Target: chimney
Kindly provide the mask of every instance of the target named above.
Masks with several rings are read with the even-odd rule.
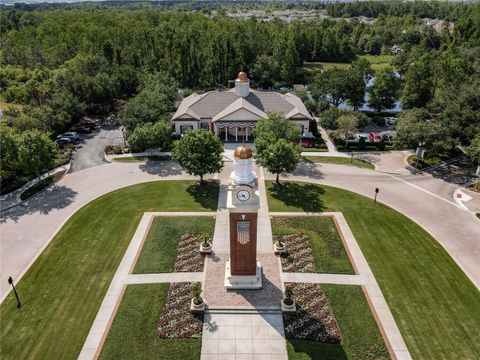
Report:
[[[238,75],[236,80],[235,81],[235,91],[238,97],[246,97],[249,95],[250,89],[250,82],[245,72],[241,71]]]

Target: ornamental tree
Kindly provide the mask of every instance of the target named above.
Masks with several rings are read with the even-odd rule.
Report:
[[[174,161],[178,162],[187,173],[196,176],[200,176],[200,185],[204,184],[203,178],[205,174],[217,173],[221,171],[224,165],[223,158],[223,146],[219,138],[209,131],[202,129],[187,132],[174,146],[172,157]]]
[[[358,130],[358,119],[355,115],[351,114],[346,114],[348,115],[343,115],[338,118],[337,121],[337,125],[338,127],[337,132],[345,138],[345,148],[347,148],[348,144],[348,139],[349,137],[354,135]]]
[[[128,137],[128,142],[133,152],[139,152],[144,151],[147,149],[158,148],[165,149],[169,147],[171,140],[172,126],[165,121],[161,120],[153,124],[149,123],[136,127],[130,134]]]
[[[279,173],[290,172],[294,171],[300,159],[300,148],[297,144],[299,140],[300,130],[298,126],[291,120],[285,118],[281,115],[277,113],[269,113],[268,119],[261,119],[254,130],[255,140],[255,144],[254,157],[257,164],[264,167],[270,172],[276,174],[276,183],[279,184]]]

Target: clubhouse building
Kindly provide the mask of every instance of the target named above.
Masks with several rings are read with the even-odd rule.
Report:
[[[189,130],[204,129],[209,129],[226,142],[247,142],[253,140],[252,131],[259,119],[268,117],[268,112],[277,112],[298,124],[301,134],[309,134],[309,122],[312,118],[300,98],[291,93],[283,94],[272,91],[257,91],[250,88],[250,81],[245,72],[240,72],[235,82],[235,87],[227,91],[212,91],[202,94],[194,93],[183,99],[172,119],[177,134],[182,134]]]

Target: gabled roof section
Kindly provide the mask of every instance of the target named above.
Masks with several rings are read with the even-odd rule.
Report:
[[[267,114],[250,103],[242,97],[240,97],[212,118],[212,121],[216,121],[221,119],[239,110],[243,109],[259,117],[263,118],[267,118]]]
[[[301,99],[297,96],[291,93],[288,93],[282,96],[290,103],[295,107],[285,115],[286,118],[290,118],[299,115],[306,118],[311,120],[312,118]]]
[[[196,119],[200,120],[200,116],[192,109],[191,110],[191,106],[205,96],[207,94],[198,95],[200,94],[194,93],[190,95],[183,99],[180,105],[172,118],[172,120],[174,120],[185,115],[187,115]]]

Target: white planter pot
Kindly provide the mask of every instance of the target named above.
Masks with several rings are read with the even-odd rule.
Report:
[[[193,298],[191,301],[190,312],[193,314],[203,314],[205,310],[205,304],[204,300],[201,304],[198,304],[198,305],[194,303]]]
[[[292,313],[296,312],[296,304],[294,300],[292,305],[287,305],[284,303],[284,299],[282,299],[281,304],[282,312],[287,313]]]
[[[211,243],[208,247],[204,247],[202,242],[202,244],[200,246],[200,253],[203,254],[210,254],[212,251],[212,245]]]
[[[275,242],[274,245],[274,252],[277,256],[278,255],[286,253],[286,248],[284,243],[282,247],[279,246],[277,242]]]

